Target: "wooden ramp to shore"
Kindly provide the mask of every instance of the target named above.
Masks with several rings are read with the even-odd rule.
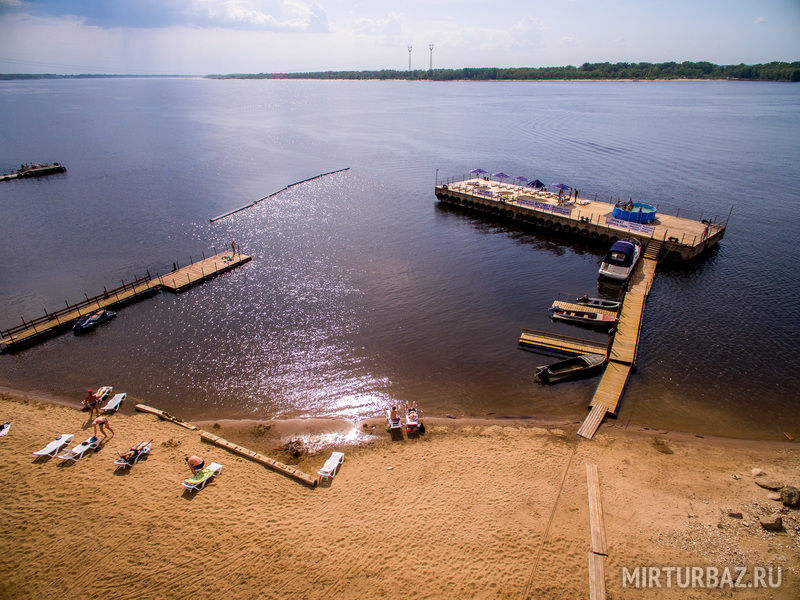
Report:
[[[617,328],[608,353],[608,363],[602,378],[590,403],[591,411],[578,431],[578,435],[591,440],[607,413],[617,414],[625,387],[636,359],[645,304],[651,288],[661,244],[658,240],[651,240],[632,277],[621,308]]]
[[[177,269],[166,275],[151,276],[150,274],[110,290],[104,290],[102,294],[83,300],[73,305],[66,303],[66,307],[52,312],[45,311],[45,315],[28,321],[22,319],[22,324],[5,330],[0,330],[0,352],[5,352],[33,344],[59,332],[70,328],[80,318],[98,311],[129,303],[158,292],[161,288],[177,293],[250,261],[251,257],[238,252],[226,251]]]
[[[266,466],[313,488],[317,486],[318,482],[318,478],[310,475],[300,470],[245,448],[205,431],[200,432],[201,439],[227,449],[241,456],[248,458]]]
[[[570,355],[591,354],[606,354],[607,348],[607,343],[598,342],[564,335],[528,329],[524,329],[518,341],[519,346],[546,350]]]

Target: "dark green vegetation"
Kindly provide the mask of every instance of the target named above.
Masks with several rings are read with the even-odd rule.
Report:
[[[211,75],[206,76],[213,79],[327,79],[386,80],[393,79],[445,81],[454,80],[474,80],[478,81],[503,80],[602,80],[629,79],[652,80],[687,79],[720,79],[778,81],[800,81],[800,62],[775,62],[751,65],[718,65],[704,61],[698,62],[678,62],[653,63],[585,63],[581,66],[496,68],[492,67],[454,69],[414,70],[336,71]],[[135,77],[189,77],[185,75],[80,74],[76,75],[0,73],[0,80],[27,79],[104,78]]]
[[[396,70],[358,71],[326,71],[322,72],[210,75],[211,78],[268,79],[396,79],[445,81],[452,80],[572,80],[640,79],[645,80],[668,79],[728,79],[774,81],[800,81],[800,62],[776,62],[752,65],[717,65],[707,62],[678,62],[655,63],[585,63],[579,67],[571,66],[530,68],[526,67],[508,68],[468,68],[401,71]]]

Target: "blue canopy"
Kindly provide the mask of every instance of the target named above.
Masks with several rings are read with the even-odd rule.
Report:
[[[561,183],[554,183],[550,185],[552,187],[563,190],[571,189],[572,188],[568,185]]]
[[[528,178],[527,178],[523,176],[515,176],[513,179],[520,182],[525,182],[529,181]]]
[[[501,178],[501,179],[505,178],[509,178],[510,176],[502,172],[497,172],[492,174],[493,177]]]
[[[487,173],[489,172],[480,168],[475,168],[470,171],[470,173],[475,174],[482,174]]]
[[[541,189],[545,187],[544,183],[537,179],[528,184],[529,186],[534,188],[537,189]]]

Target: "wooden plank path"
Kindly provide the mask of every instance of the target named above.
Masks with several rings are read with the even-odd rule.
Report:
[[[605,355],[607,350],[607,343],[599,342],[563,335],[528,329],[524,329],[518,341],[519,346],[543,349],[571,355],[588,354],[601,354]]]
[[[617,330],[608,353],[609,360],[602,378],[590,403],[592,409],[578,432],[581,437],[591,439],[600,425],[606,413],[617,414],[625,387],[636,359],[645,304],[652,285],[661,243],[657,240],[652,240],[638,264],[632,277],[621,308]]]
[[[252,257],[238,252],[227,251],[209,257],[176,270],[166,275],[154,277],[148,275],[134,281],[80,302],[73,306],[50,313],[45,312],[45,317],[40,317],[4,331],[0,336],[0,351],[4,352],[34,343],[70,327],[81,317],[98,311],[127,303],[158,292],[161,288],[177,293],[250,261]]]
[[[601,600],[605,598],[604,558],[608,553],[599,483],[599,478],[597,466],[586,462],[586,469],[591,539],[591,550],[588,554],[589,568],[589,580],[590,600],[596,599]]]

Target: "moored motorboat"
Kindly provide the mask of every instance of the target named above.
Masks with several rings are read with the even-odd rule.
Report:
[[[589,311],[570,310],[553,306],[551,318],[577,324],[595,328],[608,329],[617,323],[617,316],[602,313]]]
[[[535,380],[543,384],[549,384],[568,379],[584,377],[596,374],[605,362],[606,356],[599,354],[584,354],[548,365],[537,367],[535,375]]]
[[[627,239],[614,242],[604,259],[599,269],[599,276],[620,281],[627,281],[641,255],[642,247],[640,241],[633,239]]]
[[[92,314],[81,317],[73,326],[73,333],[78,334],[83,333],[92,329],[97,326],[110,320],[116,317],[116,313],[103,309]]]
[[[608,310],[618,310],[621,304],[621,301],[615,301],[594,297],[590,297],[585,295],[576,299],[574,303],[593,308],[600,308]]]

